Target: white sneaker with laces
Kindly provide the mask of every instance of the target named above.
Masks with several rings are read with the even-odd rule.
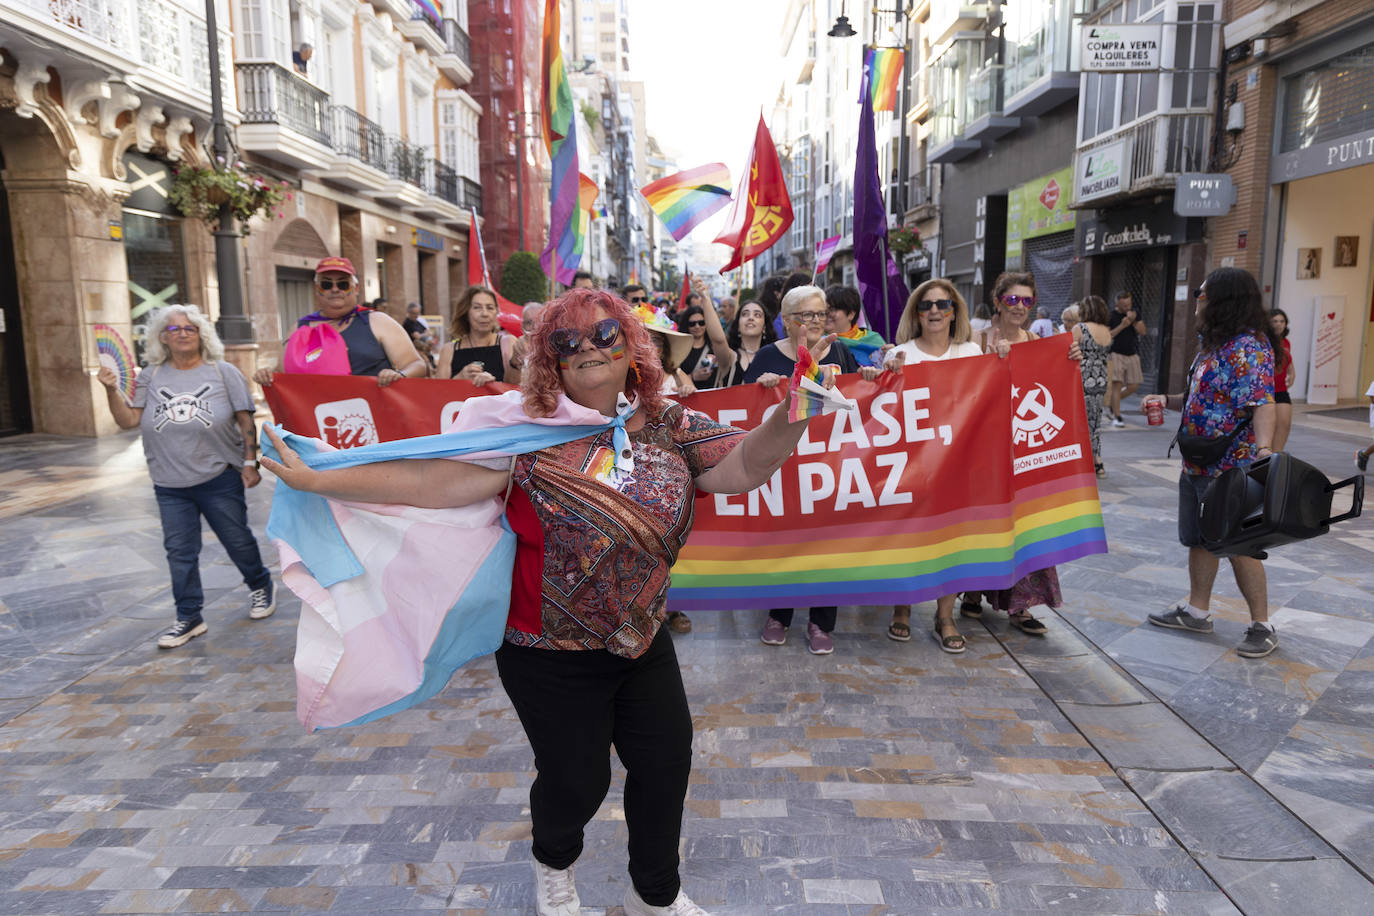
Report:
[[[554,869],[534,860],[533,864],[536,883],[536,908],[538,916],[579,916],[581,908],[574,881],[574,875],[572,866],[562,870]]]
[[[627,892],[624,902],[625,916],[711,916],[707,912],[694,903],[686,894],[684,890],[680,889],[678,895],[669,906],[654,906],[644,902],[632,886]]]

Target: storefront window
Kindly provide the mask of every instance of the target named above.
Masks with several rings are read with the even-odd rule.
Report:
[[[142,211],[125,209],[122,216],[134,345],[138,361],[143,364],[148,323],[153,309],[173,304],[185,303],[188,282],[181,219]]]
[[[1374,43],[1329,60],[1288,79],[1285,89],[1281,151],[1288,152],[1309,147],[1317,143],[1374,129],[1374,68]]]

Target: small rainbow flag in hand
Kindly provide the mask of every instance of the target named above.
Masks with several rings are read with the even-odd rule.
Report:
[[[865,67],[869,72],[869,88],[873,111],[894,111],[896,106],[897,92],[902,79],[904,52],[896,48],[875,48],[867,48],[865,59]]]
[[[729,169],[722,163],[710,163],[658,179],[643,187],[641,193],[668,229],[674,239],[680,241],[698,225],[730,202],[731,188]]]
[[[806,347],[798,344],[798,355],[791,382],[791,401],[788,412],[789,422],[796,422],[842,409],[855,409],[857,405],[841,395],[837,389],[828,389],[824,387],[821,367]]]

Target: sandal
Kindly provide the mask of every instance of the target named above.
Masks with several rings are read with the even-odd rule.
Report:
[[[1033,617],[1027,611],[1009,616],[1009,621],[1011,625],[1030,635],[1043,636],[1047,633],[1047,628],[1043,622]]]
[[[983,611],[981,602],[976,603],[967,601],[961,601],[960,606],[960,616],[967,617],[973,619],[981,619]]]
[[[1107,473],[1105,467],[1101,464],[1097,464],[1095,467],[1095,473],[1098,478],[1107,478]]]
[[[964,637],[957,633],[947,636],[942,634],[942,625],[954,626],[953,620],[947,621],[942,621],[936,618],[934,622],[934,634],[942,650],[947,653],[954,654],[959,654],[966,651],[966,645]]]
[[[909,622],[893,620],[889,625],[887,629],[887,636],[890,640],[902,642],[910,641],[911,637]]]

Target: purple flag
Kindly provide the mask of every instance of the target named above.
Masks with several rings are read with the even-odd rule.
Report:
[[[891,342],[909,295],[895,259],[887,249],[887,218],[878,168],[873,112],[869,86],[871,75],[866,62],[861,87],[861,111],[854,182],[854,216],[853,249],[857,282],[867,316],[876,316],[886,339]]]

